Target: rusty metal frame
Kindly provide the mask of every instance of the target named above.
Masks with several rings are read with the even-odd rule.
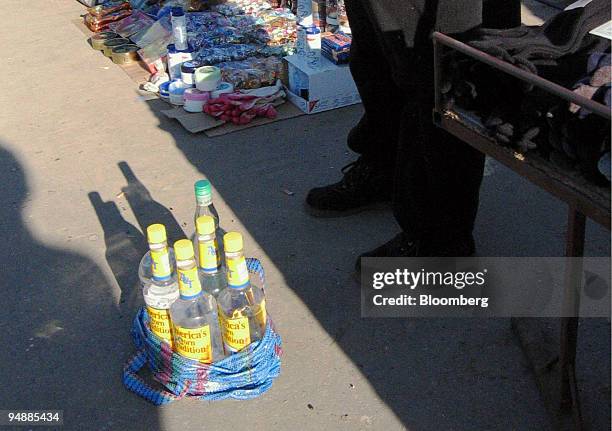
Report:
[[[603,191],[581,179],[562,172],[546,161],[536,156],[526,156],[501,145],[464,119],[461,113],[444,108],[441,89],[443,80],[443,50],[454,50],[568,101],[584,107],[610,121],[612,115],[608,107],[576,94],[563,87],[469,46],[442,33],[434,32],[435,94],[434,123],[478,150],[493,158],[568,204],[568,219],[565,256],[570,257],[583,257],[586,217],[590,218],[610,230],[610,191]],[[575,374],[578,317],[564,317],[554,320],[559,330],[552,333],[558,347],[553,353],[542,348],[544,338],[551,338],[551,332],[542,329],[549,324],[551,319],[535,319],[515,318],[511,320],[513,330],[518,336],[524,351],[530,361],[543,396],[558,429],[583,429],[582,417]],[[575,288],[582,272],[581,261],[568,259],[565,276],[565,294],[564,303],[565,311],[575,311],[566,315],[576,315],[579,308],[579,297]]]

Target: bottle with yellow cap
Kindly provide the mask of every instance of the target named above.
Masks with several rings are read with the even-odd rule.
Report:
[[[203,290],[217,298],[219,294],[226,286],[226,274],[219,251],[216,235],[216,226],[214,218],[204,214],[196,219],[196,238],[199,272]]]
[[[150,319],[150,327],[152,332],[167,342],[172,346],[173,342],[169,309],[172,304],[179,296],[178,285],[174,268],[174,255],[172,249],[168,247],[165,227],[161,224],[153,224],[147,227],[147,238],[150,249],[141,260],[139,272],[143,290],[143,296]]]
[[[221,328],[226,353],[230,354],[241,350],[249,344],[262,338],[265,332],[266,322],[265,296],[262,288],[250,280],[243,249],[243,239],[241,234],[237,232],[229,232],[224,236],[224,240],[227,275],[227,288],[220,293],[217,300],[218,304]]]
[[[174,246],[176,259],[180,297],[171,305],[170,314],[173,326],[174,349],[178,354],[203,363],[210,363],[222,359],[224,355],[218,317],[216,300],[213,296],[203,291],[200,282],[195,258],[193,245],[190,240],[184,239],[176,242]]]

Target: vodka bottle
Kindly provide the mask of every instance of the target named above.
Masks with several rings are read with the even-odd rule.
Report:
[[[241,350],[249,344],[262,338],[265,332],[266,321],[265,297],[262,288],[250,280],[243,250],[243,239],[241,234],[237,232],[229,232],[224,236],[224,240],[227,274],[227,287],[218,295],[218,304],[220,321],[226,355]]]
[[[149,264],[148,272],[152,275],[143,284],[143,296],[150,319],[150,327],[152,332],[172,346],[172,327],[169,312],[169,308],[179,295],[178,286],[171,262],[170,251],[168,247],[165,227],[161,224],[152,224],[147,229],[147,238],[150,249],[141,262],[141,270],[144,262]]]
[[[220,219],[218,213],[213,204],[211,183],[208,180],[204,179],[195,182],[194,186],[196,202],[196,207],[194,217],[194,226],[197,226],[197,219],[202,216],[211,216],[215,221],[216,238],[223,238],[224,232],[220,227]],[[197,245],[197,227],[192,239],[193,243]],[[219,244],[219,250],[222,257],[222,244]],[[199,249],[196,249],[196,256],[199,261]]]
[[[222,359],[224,355],[217,311],[216,301],[211,295],[203,291],[199,280],[198,269],[195,259],[193,246],[191,240],[183,239],[175,243],[175,250],[177,261],[177,268],[180,296],[172,305],[170,309],[170,314],[173,326],[174,351],[181,355],[203,363],[210,363]]]
[[[219,294],[225,287],[227,282],[226,277],[226,272],[222,262],[215,231],[215,221],[213,217],[206,215],[196,218],[196,237],[198,252],[198,263],[201,283],[203,290],[217,298]]]

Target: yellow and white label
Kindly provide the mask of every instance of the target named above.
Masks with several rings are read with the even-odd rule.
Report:
[[[236,317],[232,318],[228,318],[221,312],[219,313],[223,339],[226,351],[235,352],[240,351],[251,343],[250,334],[249,322],[247,317],[239,317],[239,313],[236,313]]]
[[[150,318],[150,328],[152,332],[160,338],[169,343],[172,348],[173,344],[169,311],[168,309],[157,309],[147,306],[146,308]]]
[[[185,270],[181,269],[178,270],[178,278],[180,295],[184,297],[192,297],[197,295],[202,291],[198,273],[197,267],[189,269]]]
[[[206,271],[212,271],[216,270],[220,267],[221,261],[221,257],[218,252],[218,246],[216,238],[208,241],[199,241],[198,246],[198,250],[199,266]]]
[[[165,279],[171,276],[171,267],[170,262],[169,253],[167,248],[164,248],[160,250],[151,250],[152,270],[153,276],[158,279]]]
[[[209,324],[205,326],[193,329],[185,328],[178,326],[174,326],[174,331],[175,351],[179,354],[188,358],[196,360],[203,363],[210,363],[213,361],[212,352],[212,347]]]
[[[267,319],[266,308],[265,299],[261,301],[258,312],[255,314],[255,318],[259,324],[262,329],[262,332],[265,331]]]
[[[228,284],[235,287],[239,287],[244,285],[249,282],[249,275],[247,267],[245,257],[241,256],[236,258],[227,259],[227,270]]]

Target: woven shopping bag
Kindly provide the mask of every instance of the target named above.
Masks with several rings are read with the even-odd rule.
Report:
[[[156,405],[163,405],[187,396],[205,400],[216,400],[228,398],[241,399],[255,398],[268,390],[280,373],[282,349],[282,341],[268,315],[266,329],[262,339],[252,343],[241,351],[212,364],[204,364],[174,353],[169,345],[150,331],[147,312],[143,306],[133,321],[132,334],[137,353],[127,361],[123,371],[123,382],[126,388]],[[249,272],[259,277],[263,286],[265,282],[263,267],[257,259],[247,258]],[[155,380],[162,385],[163,389],[156,389],[137,374],[147,363]]]

